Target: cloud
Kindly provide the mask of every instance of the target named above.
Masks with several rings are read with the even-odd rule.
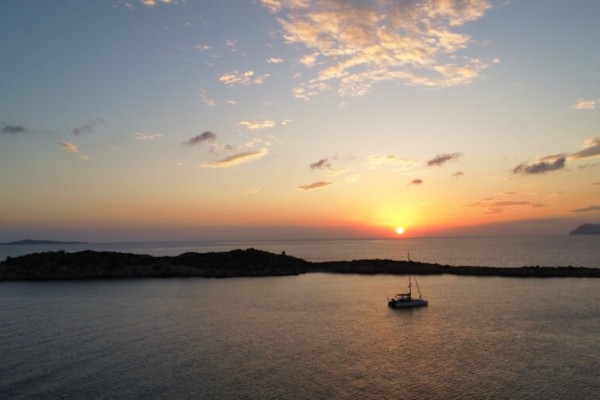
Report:
[[[147,134],[139,132],[135,134],[135,138],[138,140],[146,140],[150,141],[155,140],[160,140],[166,137],[165,135],[161,134]]]
[[[467,84],[478,78],[483,70],[497,59],[488,62],[477,58],[457,58],[456,53],[467,48],[473,41],[460,27],[466,23],[481,18],[491,6],[490,0],[432,0],[410,1],[382,0],[377,1],[301,0],[262,0],[262,4],[276,16],[282,28],[284,38],[288,43],[303,45],[308,52],[299,62],[308,68],[313,77],[300,84],[293,92],[296,97],[307,99],[331,88],[336,89],[338,94],[344,96],[360,96],[366,94],[376,83],[399,80],[411,85],[440,87]]]
[[[313,163],[311,163],[309,167],[311,168],[309,169],[324,169],[331,168],[331,165],[327,158],[325,158]]]
[[[79,155],[79,158],[86,160],[90,159],[90,156],[87,155],[80,152],[79,146],[71,142],[65,141],[60,141],[60,146],[67,152]]]
[[[335,183],[333,182],[323,181],[319,181],[307,185],[303,185],[298,187],[298,189],[306,191],[313,190],[326,187],[331,185]]]
[[[579,99],[577,103],[576,104],[572,106],[572,108],[580,110],[588,110],[595,109],[596,105],[600,102],[600,100],[589,100]]]
[[[522,207],[541,208],[547,205],[539,203],[534,203],[529,201],[523,200],[499,200],[492,198],[485,198],[478,201],[466,205],[467,207],[480,208],[484,209],[484,213],[489,214],[493,214],[502,213],[506,207]],[[515,195],[513,194],[509,194],[510,196]]]
[[[566,159],[564,155],[552,155],[544,158],[533,162],[525,162],[518,165],[512,170],[513,174],[521,174],[525,175],[532,174],[545,174],[543,173],[559,170],[564,168],[565,166]]]
[[[591,205],[587,207],[574,209],[570,210],[570,212],[577,213],[591,212],[600,211],[600,205]]]
[[[584,144],[584,148],[580,151],[570,155],[571,158],[578,159],[590,158],[593,157],[600,156],[600,137],[596,137],[587,140]]]
[[[459,158],[461,155],[460,153],[444,153],[436,155],[433,159],[432,159],[426,162],[429,167],[434,166],[441,166],[447,162],[451,160],[455,160]]]
[[[206,131],[201,134],[195,136],[182,143],[184,145],[190,146],[199,145],[205,142],[212,141],[216,140],[217,136],[214,132]]]
[[[204,89],[200,89],[200,94],[199,92],[200,99],[206,106],[210,107],[214,107],[216,103],[215,102],[212,98],[209,97],[206,90]]]
[[[81,135],[83,133],[93,133],[96,127],[97,126],[103,123],[103,119],[99,118],[97,118],[81,126],[74,128],[71,133],[72,135],[77,136]]]
[[[179,0],[140,0],[140,4],[141,3],[145,6],[150,7],[154,7],[160,5],[174,5],[182,3],[185,3],[185,0],[177,1]]]
[[[382,156],[378,155],[368,155],[367,158],[366,165],[370,168],[375,169],[385,165],[390,165],[397,166],[399,170],[406,170],[410,169],[419,164],[419,161],[404,158],[393,155]]]
[[[77,145],[73,143],[66,141],[61,141],[60,144],[62,148],[69,152],[74,153],[79,153],[79,149]]]
[[[241,73],[237,71],[232,71],[234,72],[224,74],[220,76],[218,80],[224,84],[228,86],[243,85],[262,84],[269,75],[267,74],[256,77],[254,77],[254,71],[248,71]]]
[[[227,168],[232,167],[248,162],[259,159],[265,156],[268,152],[268,148],[265,148],[254,151],[249,151],[238,153],[216,161],[201,165],[201,167],[216,168]]]
[[[409,184],[410,185],[420,185],[424,183],[422,179],[416,178],[417,179],[413,179]]]
[[[453,174],[452,173],[452,177],[460,177],[465,175],[465,173],[461,171],[460,171],[458,172],[457,172]]]
[[[246,120],[242,121],[237,125],[245,127],[250,130],[259,130],[273,127],[276,125],[275,121],[265,119],[258,121],[250,120]]]
[[[284,60],[280,58],[269,58],[267,61],[267,63],[272,64],[278,64],[284,62]]]
[[[24,126],[20,125],[13,125],[2,122],[0,124],[2,127],[0,130],[1,134],[14,135],[24,133],[28,131]]]
[[[202,51],[206,51],[212,49],[212,46],[204,44],[202,45],[197,45],[193,47],[196,49]]]

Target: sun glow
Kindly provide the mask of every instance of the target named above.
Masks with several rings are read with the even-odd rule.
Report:
[[[404,234],[405,230],[403,227],[397,227],[396,230],[395,230],[398,235],[400,235]]]

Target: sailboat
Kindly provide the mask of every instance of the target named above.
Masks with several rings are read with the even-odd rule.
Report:
[[[396,295],[391,299],[388,298],[388,306],[391,308],[410,308],[426,306],[428,305],[428,301],[422,298],[418,283],[415,275],[414,277],[417,288],[419,294],[419,298],[412,298],[412,286],[411,275],[409,275],[408,293],[401,293]]]

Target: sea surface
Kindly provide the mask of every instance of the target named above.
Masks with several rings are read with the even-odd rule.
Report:
[[[201,278],[140,279],[46,282],[0,282],[0,399],[129,399],[148,398],[171,399],[494,399],[498,398],[541,399],[599,399],[600,390],[600,280],[592,278],[533,278],[469,277],[446,275],[417,277],[422,296],[430,301],[428,307],[409,310],[388,309],[386,298],[407,290],[407,276],[376,275],[369,276],[314,273],[285,277],[209,279]],[[494,240],[472,239],[393,241],[346,241],[257,243],[101,244],[95,250],[114,250],[161,255],[192,251],[213,251],[253,247],[314,260],[368,258],[404,258],[409,250],[413,259],[453,264],[524,265],[582,265],[599,267],[598,238],[564,238],[560,247],[579,254],[550,264],[547,251],[558,257],[564,253],[552,250],[560,241],[529,239],[534,243],[548,243],[547,247],[526,250],[527,239]],[[511,244],[521,249],[509,251]]]

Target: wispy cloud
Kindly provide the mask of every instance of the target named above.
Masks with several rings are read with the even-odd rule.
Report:
[[[419,178],[416,178],[412,180],[409,184],[410,185],[421,185],[425,182],[423,180]]]
[[[201,167],[214,168],[227,168],[232,167],[255,160],[259,159],[263,157],[268,154],[268,148],[263,148],[258,150],[252,151],[248,151],[235,154],[229,156],[219,160],[212,162],[200,165]]]
[[[600,101],[600,98],[599,100],[593,99],[591,100],[579,99],[577,103],[576,104],[572,106],[572,108],[580,110],[590,110],[595,109],[596,105],[598,105]]]
[[[566,161],[565,155],[561,154],[559,155],[554,155],[545,157],[539,160],[531,162],[525,162],[518,165],[512,170],[513,174],[533,175],[538,174],[543,174],[545,173],[559,170],[564,169]]]
[[[196,49],[202,51],[206,51],[212,49],[212,46],[204,44],[202,45],[197,45],[193,47]]]
[[[441,166],[447,162],[451,160],[457,160],[462,155],[459,153],[443,153],[437,155],[432,159],[428,161],[427,162],[427,166],[431,167],[432,166]]]
[[[269,58],[268,60],[267,58],[267,63],[272,64],[276,64],[283,63],[284,61],[283,59],[279,58]]]
[[[570,210],[570,212],[576,213],[580,213],[591,212],[600,211],[600,205],[590,205],[590,206],[582,208],[578,208]]]
[[[210,98],[208,95],[206,90],[204,89],[200,89],[199,95],[202,102],[204,104],[209,107],[214,107],[216,103],[215,103],[214,99]]]
[[[0,123],[1,127],[0,132],[3,134],[11,135],[15,135],[28,132],[27,128],[21,125],[16,125],[8,124],[4,122],[2,122],[3,123]]]
[[[309,167],[311,169],[327,169],[331,168],[331,164],[328,160],[328,158],[325,158],[310,164]]]
[[[234,72],[224,74],[219,77],[219,81],[228,86],[260,84],[264,83],[264,80],[270,76],[267,74],[259,76],[255,76],[254,71],[247,71],[241,73],[237,71],[232,71]]]
[[[151,141],[160,140],[167,137],[163,134],[158,133],[156,134],[148,134],[140,132],[139,132],[135,134],[135,139],[140,140]]]
[[[500,200],[493,198],[485,198],[465,206],[475,208],[480,208],[487,214],[495,214],[504,212],[504,208],[526,207],[533,208],[541,208],[547,206],[544,204],[538,203],[525,200]]]
[[[593,157],[600,156],[600,137],[597,137],[586,140],[584,144],[583,149],[577,152],[570,155],[571,158],[578,159],[590,158]]]
[[[376,169],[386,165],[396,166],[399,170],[407,170],[412,168],[419,164],[418,161],[392,155],[380,156],[382,155],[368,155],[366,163],[367,167],[374,169]]]
[[[466,23],[481,18],[492,5],[489,0],[436,0],[406,1],[384,0],[368,2],[329,0],[262,0],[262,4],[277,16],[287,43],[304,45],[309,52],[299,62],[307,67],[315,68],[314,77],[302,83],[293,91],[297,97],[307,99],[331,88],[337,89],[337,94],[345,96],[360,96],[368,92],[375,83],[399,80],[413,85],[430,86],[449,86],[467,84],[478,78],[482,70],[488,67],[494,60],[489,62],[476,58],[458,58],[454,54],[474,43],[468,35],[460,32],[460,27]]]
[[[187,140],[182,143],[183,145],[192,146],[199,145],[203,143],[216,140],[217,136],[216,134],[210,131],[206,131],[202,133],[191,138]]]
[[[81,126],[74,128],[71,133],[72,135],[77,136],[81,135],[83,133],[93,133],[96,127],[104,122],[102,118],[97,118]]]
[[[160,5],[167,5],[184,4],[186,0],[140,0],[140,3],[148,7],[154,7]]]
[[[246,120],[242,121],[237,125],[245,127],[250,130],[259,130],[273,127],[276,125],[275,121],[265,119],[257,121],[253,120]]]
[[[312,184],[298,186],[298,189],[301,190],[308,191],[327,187],[334,184],[334,182],[324,181],[317,181],[319,182],[310,183]]]
[[[453,174],[452,173],[452,177],[461,177],[465,175],[465,173],[461,171],[459,171],[457,172]]]
[[[71,142],[65,141],[60,141],[60,146],[66,151],[73,154],[77,154],[81,159],[86,160],[90,159],[90,156],[89,156],[80,152],[79,146]]]

